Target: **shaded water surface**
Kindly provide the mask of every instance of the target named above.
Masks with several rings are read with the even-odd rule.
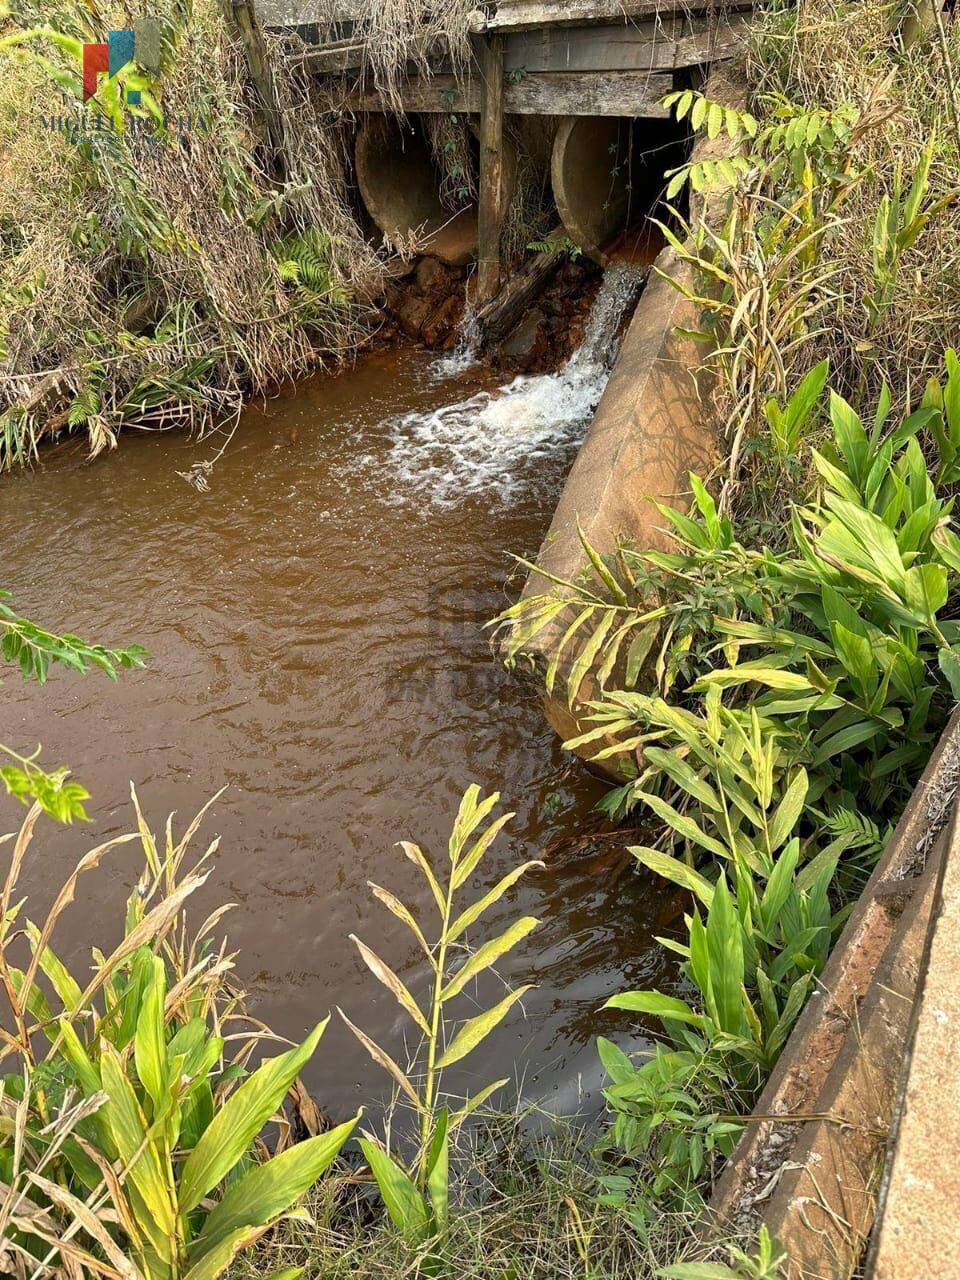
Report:
[[[597,1104],[594,1032],[618,1025],[595,1019],[596,1006],[615,988],[654,980],[656,957],[648,941],[663,903],[647,880],[617,873],[623,841],[575,842],[603,789],[561,752],[539,710],[493,662],[481,624],[503,606],[510,551],[533,554],[544,532],[583,425],[556,406],[539,422],[528,406],[511,422],[483,369],[442,378],[426,353],[408,351],[371,356],[337,377],[316,379],[246,415],[202,494],[178,476],[220,443],[128,433],[116,454],[89,465],[74,444],[47,453],[38,472],[6,478],[0,487],[4,534],[0,578],[27,617],[107,643],[141,642],[150,650],[149,668],[118,681],[57,671],[43,690],[6,678],[0,739],[25,745],[41,740],[48,763],[68,762],[93,794],[94,823],[67,831],[43,826],[24,881],[35,915],[93,840],[130,828],[128,780],[133,779],[154,829],[176,808],[180,825],[225,784],[203,832],[223,837],[201,906],[232,900],[227,930],[253,1012],[293,1038],[337,1004],[399,1058],[404,1020],[356,956],[347,934],[358,932],[420,991],[426,976],[407,935],[366,890],[370,879],[394,889],[428,916],[428,897],[395,843],[411,837],[440,859],[460,794],[471,781],[499,791],[516,818],[473,886],[487,886],[517,860],[548,849],[546,871],[531,877],[488,927],[520,913],[539,915],[544,924],[504,969],[504,978],[538,982],[517,1013],[472,1060],[460,1083],[515,1073],[527,1096],[574,1109],[580,1082]],[[117,937],[125,899],[139,871],[135,854],[123,848],[87,879],[60,929],[60,949],[78,966]],[[342,1026],[332,1023],[306,1079],[335,1115],[384,1090],[382,1077]],[[2,830],[20,821],[16,805],[4,799]]]

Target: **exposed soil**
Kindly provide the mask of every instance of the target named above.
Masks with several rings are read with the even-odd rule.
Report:
[[[543,373],[559,368],[581,343],[584,327],[603,274],[601,268],[586,258],[564,264],[512,333],[487,353],[492,367],[503,373]],[[474,268],[449,266],[432,257],[421,257],[406,276],[388,285],[383,303],[388,320],[378,333],[378,341],[388,342],[402,336],[435,350],[450,351],[460,342],[464,314],[474,286]]]

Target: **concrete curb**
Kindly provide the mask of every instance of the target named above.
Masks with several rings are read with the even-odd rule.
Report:
[[[765,1223],[789,1253],[788,1280],[846,1280],[853,1272],[871,1228],[876,1205],[877,1175],[894,1106],[899,1068],[905,1050],[940,858],[944,856],[960,771],[960,709],[953,714],[897,826],[831,954],[819,984],[819,994],[809,999],[755,1108],[754,1119],[716,1185],[705,1222],[711,1234],[744,1234]]]

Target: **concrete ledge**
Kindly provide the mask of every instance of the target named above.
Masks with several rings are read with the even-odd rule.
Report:
[[[588,541],[602,553],[614,552],[621,537],[645,548],[666,547],[670,541],[655,503],[685,506],[689,495],[688,472],[706,473],[715,461],[716,441],[704,403],[705,374],[696,372],[701,358],[696,343],[675,333],[675,327],[694,328],[698,319],[694,306],[656,272],[660,270],[689,281],[689,271],[669,248],[660,253],[625,337],[616,364],[569,476],[537,560],[538,567],[564,580],[575,581],[587,561],[577,533],[578,518]],[[585,727],[561,697],[544,697],[544,708],[548,719],[561,738],[568,739],[582,732]],[[540,633],[527,650],[535,660],[547,659],[565,624],[558,623]],[[522,594],[527,599],[556,589],[536,573],[530,573]],[[610,776],[616,777],[616,761],[610,759],[601,766]]]
[[[960,1138],[960,873],[960,827],[956,811],[938,883],[917,998],[914,1004],[910,1041],[903,1062],[895,1121],[888,1146],[889,1154],[877,1211],[878,1222],[866,1269],[869,1280],[913,1280],[922,1273],[945,1280],[960,1276],[960,1167],[956,1161]]]
[[[755,1109],[754,1118],[716,1185],[705,1224],[711,1233],[749,1233],[765,1222],[790,1254],[789,1280],[837,1280],[851,1276],[872,1224],[883,1143],[892,1117],[897,1078],[905,1046],[939,860],[949,843],[945,829],[953,811],[960,769],[960,711],[954,712],[898,824],[832,952],[815,995],[801,1015]]]

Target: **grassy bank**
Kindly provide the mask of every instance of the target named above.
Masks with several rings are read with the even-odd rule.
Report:
[[[278,60],[276,86],[285,153],[282,171],[270,147],[239,44],[213,0],[168,0],[151,10],[160,34],[160,66],[149,80],[152,97],[120,111],[123,133],[111,132],[110,101],[83,104],[76,41],[104,40],[109,30],[129,25],[123,9],[16,4],[9,13],[0,48],[4,72],[0,96],[0,466],[33,458],[39,439],[70,429],[87,433],[93,453],[113,445],[122,426],[203,428],[237,413],[246,395],[349,352],[363,334],[370,293],[376,291],[380,267],[350,211],[338,115],[309,99],[303,83]],[[119,90],[140,82],[119,77]]]

